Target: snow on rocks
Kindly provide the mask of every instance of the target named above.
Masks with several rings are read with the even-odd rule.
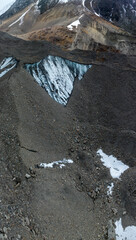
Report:
[[[106,188],[108,188],[107,195],[110,196],[111,196],[113,191],[114,185],[114,183],[112,183]]]
[[[129,226],[124,229],[122,225],[122,221],[121,219],[115,222],[116,228],[115,230],[116,234],[116,240],[136,240],[136,226]]]
[[[75,26],[77,28],[79,24],[80,26],[80,23],[79,19],[75,21],[66,27],[70,30],[74,30],[73,29]]]
[[[100,149],[97,152],[98,156],[99,154],[101,158],[101,160],[104,166],[110,169],[110,173],[113,178],[117,178],[120,179],[121,174],[129,168],[130,167],[124,164],[124,163],[119,160],[118,160],[113,156],[111,155],[109,156],[106,154]]]
[[[32,7],[30,7],[26,12],[21,15],[18,19],[11,24],[10,23],[9,28],[13,26],[14,25],[19,22],[20,27],[22,24],[23,24],[25,15],[29,12]]]
[[[57,102],[63,105],[66,105],[71,94],[73,89],[74,82],[76,77],[80,80],[82,79],[84,75],[91,66],[92,65],[85,65],[77,63],[58,57],[53,56],[49,56],[37,63],[31,64],[26,64],[25,67],[28,72],[33,76],[38,84],[45,89],[52,98]]]
[[[3,60],[0,64],[0,79],[2,77],[8,72],[15,67],[16,67],[17,63],[17,60],[13,59],[15,58],[9,57],[8,58],[4,58]]]
[[[72,164],[73,162],[73,160],[69,159],[65,159],[65,158],[62,160],[56,161],[49,163],[42,163],[37,166],[40,168],[52,168],[56,165],[60,167],[59,168],[63,169],[61,168],[65,167],[65,164]]]

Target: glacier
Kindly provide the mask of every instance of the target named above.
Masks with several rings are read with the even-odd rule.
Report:
[[[8,72],[15,67],[16,67],[17,63],[17,60],[12,57],[6,57],[8,58],[4,58],[2,62],[0,64],[0,79],[2,77]]]
[[[81,64],[64,59],[60,57],[54,56],[50,56],[50,55],[38,62],[33,64],[25,64],[25,68],[34,78],[39,85],[44,88],[53,99],[57,102],[63,105],[66,105],[72,92],[75,79],[76,78],[78,78],[78,81],[82,79],[84,75],[92,65],[87,65]]]

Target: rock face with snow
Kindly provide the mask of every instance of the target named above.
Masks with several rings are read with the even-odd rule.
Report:
[[[131,32],[135,33],[136,25],[136,1],[134,0],[81,0],[74,0],[76,1],[70,0],[39,0],[37,1],[38,9],[39,9],[41,14],[42,14],[56,5],[60,3],[61,4],[71,3],[72,2],[76,4],[77,9],[79,5],[83,5],[86,10],[91,12],[98,16],[102,17],[108,21],[116,23],[120,26]],[[32,3],[36,3],[36,0],[25,0],[27,1],[20,0],[16,0],[10,8],[4,13],[0,16],[0,19],[4,20],[12,16],[25,8]]]
[[[136,1],[134,0],[93,0],[95,1],[90,1],[91,3],[91,7],[95,12],[109,21],[112,21],[125,29],[133,32],[136,33]]]
[[[59,57],[49,56],[48,57],[35,64],[26,64],[25,67],[32,75],[41,87],[43,87],[54,100],[61,104],[66,105],[71,94],[73,89],[74,81],[76,77],[80,80],[82,79],[84,75],[91,66],[92,65],[86,65],[80,64],[63,59]]]
[[[8,18],[14,15],[20,11],[21,11],[27,7],[29,5],[34,2],[36,1],[32,0],[24,0],[26,1],[22,0],[16,0],[10,8],[0,16],[0,20],[1,19],[3,20]]]
[[[110,22],[104,20],[96,9],[96,5],[94,4],[97,0],[92,2],[85,0],[87,1],[75,0],[77,1],[69,0],[62,0],[60,1],[56,0],[48,1],[38,0],[27,6],[24,10],[3,22],[0,26],[0,30],[23,39],[31,41],[36,40],[48,41],[56,45],[57,45],[64,49],[71,50],[77,49],[84,50],[88,50],[100,52],[102,51],[115,52],[120,52],[124,54],[136,54],[136,39],[124,30],[116,26]],[[15,5],[21,3],[19,0],[15,2]],[[17,8],[15,6],[14,10]]]

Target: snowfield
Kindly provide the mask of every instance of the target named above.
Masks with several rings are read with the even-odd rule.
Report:
[[[7,11],[13,4],[16,0],[5,0],[7,1],[0,0],[0,15],[1,15]]]
[[[116,230],[115,228],[116,235],[116,239],[119,240],[136,240],[136,226],[129,226],[124,229],[123,230],[122,221],[121,219],[117,221],[116,220],[115,226],[116,224]]]

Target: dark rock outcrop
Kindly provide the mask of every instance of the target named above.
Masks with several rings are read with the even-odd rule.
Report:
[[[43,0],[40,0],[38,4],[38,8],[39,8],[41,14],[53,7],[60,1],[58,0],[45,0],[47,1]]]

